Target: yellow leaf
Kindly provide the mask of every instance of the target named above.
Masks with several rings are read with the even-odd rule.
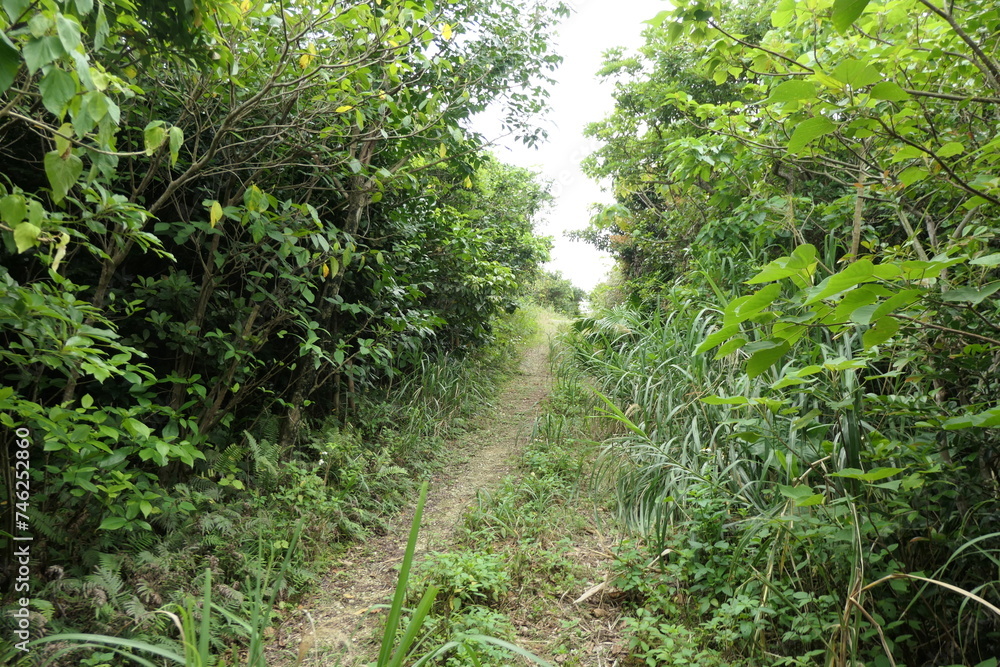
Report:
[[[438,153],[441,158],[445,158],[447,154],[447,149],[446,145],[442,143],[442,144],[439,145]]]
[[[328,264],[324,264],[322,268],[322,276],[323,278],[327,278],[330,274],[330,268]]]
[[[465,179],[463,184],[465,188],[470,189],[474,186],[473,185],[471,178],[467,176]]]
[[[210,211],[210,227],[215,228],[218,222],[222,219],[223,215],[223,209],[218,201],[213,201]]]
[[[344,105],[335,109],[335,112],[339,113],[343,113],[344,112],[349,111],[354,108],[352,105]]]
[[[52,272],[57,272],[60,264],[66,253],[66,249],[70,239],[69,235],[63,232],[59,236],[59,241],[56,247],[56,252],[51,267]]]
[[[243,14],[247,13],[252,9],[252,4],[250,0],[244,0],[240,5],[240,9]]]
[[[127,66],[124,70],[124,72],[128,78],[133,79],[137,76],[137,69],[131,66]]]
[[[449,40],[452,38],[453,34],[452,27],[447,23],[442,24],[441,34],[444,40]]]
[[[301,69],[306,69],[312,61],[313,56],[307,53],[300,56],[298,62]]]

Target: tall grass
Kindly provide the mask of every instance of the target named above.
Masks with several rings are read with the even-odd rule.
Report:
[[[750,379],[744,371],[740,352],[716,360],[694,350],[717,325],[718,312],[686,291],[675,290],[651,313],[619,308],[577,322],[567,343],[578,366],[593,378],[600,404],[596,413],[610,425],[595,472],[598,481],[615,489],[619,517],[647,538],[655,554],[676,554],[670,566],[706,599],[694,608],[708,643],[726,647],[726,655],[768,662],[823,660],[838,665],[860,660],[899,665],[899,655],[918,661],[933,653],[968,660],[987,658],[1000,644],[1000,624],[990,605],[997,605],[997,536],[975,531],[972,526],[997,508],[996,496],[983,498],[975,511],[959,514],[954,482],[934,440],[916,422],[925,398],[899,373],[879,373],[851,357],[858,341],[819,334],[784,368]],[[969,537],[982,549],[969,558],[993,569],[972,574],[955,567],[950,555]],[[782,381],[783,370],[820,367],[790,382]],[[935,573],[924,582],[909,572]]]

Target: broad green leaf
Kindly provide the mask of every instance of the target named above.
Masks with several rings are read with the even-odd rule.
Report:
[[[915,146],[906,145],[902,147],[894,153],[890,161],[893,163],[897,163],[905,160],[921,158],[927,155],[926,152]]]
[[[870,92],[871,97],[875,99],[898,102],[910,99],[910,94],[897,84],[890,81],[884,81],[873,86]]]
[[[995,407],[983,412],[947,419],[941,426],[945,429],[951,431],[962,428],[991,428],[995,426],[1000,426],[1000,407]]]
[[[167,138],[167,133],[164,127],[163,121],[154,121],[147,124],[144,130],[144,136],[145,152],[147,156],[151,156],[163,145]]]
[[[2,0],[2,5],[11,23],[15,23],[24,19],[26,10],[32,5],[32,0]]]
[[[870,0],[835,0],[832,10],[832,21],[836,29],[843,34],[862,14]]]
[[[942,294],[941,297],[944,301],[953,302],[962,302],[977,305],[997,292],[1000,288],[1000,280],[987,285],[981,289],[977,289],[973,287],[964,287],[950,290]]]
[[[68,53],[73,52],[81,45],[80,28],[79,24],[62,14],[58,14],[55,19],[57,35],[64,49]]]
[[[874,482],[882,480],[902,472],[905,469],[886,467],[877,467],[868,472],[855,468],[845,468],[837,472],[831,474],[831,476],[836,477],[851,479],[867,482]]]
[[[930,172],[926,169],[914,166],[913,167],[909,167],[899,174],[898,179],[903,185],[908,186],[929,176]]]
[[[818,138],[836,131],[837,127],[831,120],[823,116],[817,116],[799,123],[795,129],[788,143],[787,148],[789,153],[799,153],[812,141]]]
[[[110,28],[105,13],[103,3],[98,8],[97,16],[95,21],[94,36],[94,50],[98,51],[102,50],[110,35]]]
[[[52,62],[64,54],[62,47],[58,38],[54,36],[48,36],[30,40],[22,47],[22,56],[30,74],[35,74],[38,70]]]
[[[21,59],[17,50],[4,41],[0,41],[0,94],[3,94],[10,86],[13,82],[17,74],[20,64]]]
[[[963,153],[965,149],[964,145],[959,142],[949,142],[935,152],[938,157],[949,157]]]
[[[747,344],[748,342],[746,338],[741,336],[732,339],[720,346],[713,359],[720,359],[734,352]]]
[[[708,336],[699,344],[695,350],[695,354],[700,354],[713,348],[723,342],[727,340],[740,330],[739,324],[725,326]]]
[[[93,7],[94,0],[75,0],[75,4],[78,12],[80,15],[84,16],[88,14],[92,11]]]
[[[774,27],[781,28],[787,25],[794,18],[795,12],[795,0],[780,0],[775,10],[771,16],[771,22]]]
[[[747,374],[752,378],[759,376],[772,366],[783,356],[790,350],[790,345],[786,342],[782,342],[771,347],[755,351],[747,361],[746,370]]]
[[[39,84],[39,91],[42,96],[42,102],[46,109],[55,116],[62,117],[66,107],[75,95],[77,91],[76,83],[70,74],[54,66],[43,78]]]
[[[182,128],[176,125],[169,128],[169,146],[171,166],[175,165],[178,159],[179,151],[183,144],[184,140],[184,134]]]
[[[848,59],[843,61],[835,68],[831,74],[836,80],[851,86],[852,89],[856,90],[868,85],[878,82],[882,79],[882,75],[871,65],[861,61],[853,59]]]
[[[670,10],[665,10],[660,12],[650,19],[643,21],[643,23],[656,27],[658,27],[668,18],[673,14]]]
[[[764,309],[770,307],[781,294],[782,288],[779,283],[774,283],[759,290],[753,294],[738,298],[728,305],[724,314],[724,323],[727,327],[734,324],[738,324],[754,316]]]
[[[28,222],[23,222],[13,228],[13,235],[18,252],[22,253],[40,244],[38,240],[41,233],[40,228]]]
[[[805,244],[797,247],[790,256],[780,258],[769,263],[755,276],[746,282],[750,284],[755,284],[774,281],[793,276],[801,276],[811,277],[817,265],[817,250],[812,244]]]
[[[13,227],[20,223],[27,215],[27,208],[23,196],[19,195],[6,195],[0,199],[0,220],[9,227]]]
[[[976,258],[969,261],[970,266],[971,265],[991,267],[1000,266],[1000,253],[994,253],[992,254]]]
[[[863,481],[874,482],[893,476],[903,471],[905,469],[889,467],[878,467],[869,471],[862,476]]]
[[[772,103],[794,101],[813,98],[816,96],[816,89],[815,85],[807,81],[793,79],[782,83],[771,90],[766,102]]]
[[[966,261],[966,257],[958,257],[947,259],[936,257],[934,259],[926,261],[920,260],[912,260],[904,262],[900,265],[902,277],[907,280],[924,280],[938,277],[944,269]]]
[[[745,396],[722,397],[713,395],[712,396],[702,397],[700,400],[705,403],[711,405],[744,405],[750,402]]]
[[[98,528],[98,530],[116,530],[121,528],[128,524],[128,520],[123,517],[106,517],[102,522]]]
[[[864,349],[867,350],[875,346],[883,343],[897,333],[900,327],[898,321],[894,318],[890,316],[884,316],[876,321],[863,335],[862,340]]]
[[[871,319],[876,320],[884,316],[906,308],[919,300],[927,291],[919,288],[912,289],[904,290],[893,295],[878,305],[871,315]]]
[[[152,434],[152,430],[147,426],[141,422],[133,418],[127,418],[122,421],[122,425],[128,433],[134,437],[140,437],[147,438]]]
[[[83,169],[83,164],[81,159],[70,152],[63,157],[58,150],[47,152],[44,158],[44,168],[52,190],[53,202],[59,204],[76,182]]]
[[[795,506],[802,507],[806,507],[821,504],[825,501],[824,495],[819,494],[815,494],[811,487],[804,485],[791,486],[783,485],[778,485],[778,489],[782,496],[794,501]]]
[[[809,305],[826,298],[834,296],[863,283],[875,280],[874,273],[874,267],[871,261],[866,259],[862,259],[848,265],[845,269],[825,279],[821,283],[807,291],[807,297],[802,305]]]

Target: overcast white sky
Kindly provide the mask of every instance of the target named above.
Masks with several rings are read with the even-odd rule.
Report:
[[[610,258],[588,245],[565,238],[565,231],[585,228],[589,221],[589,208],[592,203],[614,201],[609,192],[602,192],[600,185],[583,176],[579,162],[596,148],[596,144],[582,136],[587,124],[601,119],[613,109],[612,84],[601,84],[596,77],[604,51],[615,46],[639,47],[644,22],[670,6],[665,0],[570,0],[575,10],[572,16],[563,22],[556,39],[557,50],[565,59],[555,76],[559,84],[551,91],[551,111],[548,125],[549,141],[538,149],[528,149],[521,145],[502,144],[493,150],[501,160],[538,171],[554,183],[552,190],[556,200],[548,215],[548,222],[539,232],[556,238],[548,270],[559,270],[576,285],[588,291],[604,279],[612,264]],[[489,136],[497,136],[485,119],[475,127]]]

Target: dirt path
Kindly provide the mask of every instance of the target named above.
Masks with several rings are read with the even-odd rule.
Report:
[[[550,391],[547,335],[541,335],[525,353],[519,373],[509,381],[495,403],[495,410],[476,419],[472,429],[454,446],[457,461],[432,481],[424,513],[417,555],[447,547],[456,524],[480,490],[494,488],[513,468],[513,458],[529,438],[542,401]],[[411,510],[395,517],[387,534],[354,546],[343,557],[339,565],[325,576],[321,586],[322,593],[306,607],[315,625],[315,642],[310,655],[325,657],[324,664],[355,665],[373,657],[374,648],[368,644],[380,615],[371,611],[373,605],[389,603],[395,587],[397,575],[396,566],[401,562],[412,518]]]

